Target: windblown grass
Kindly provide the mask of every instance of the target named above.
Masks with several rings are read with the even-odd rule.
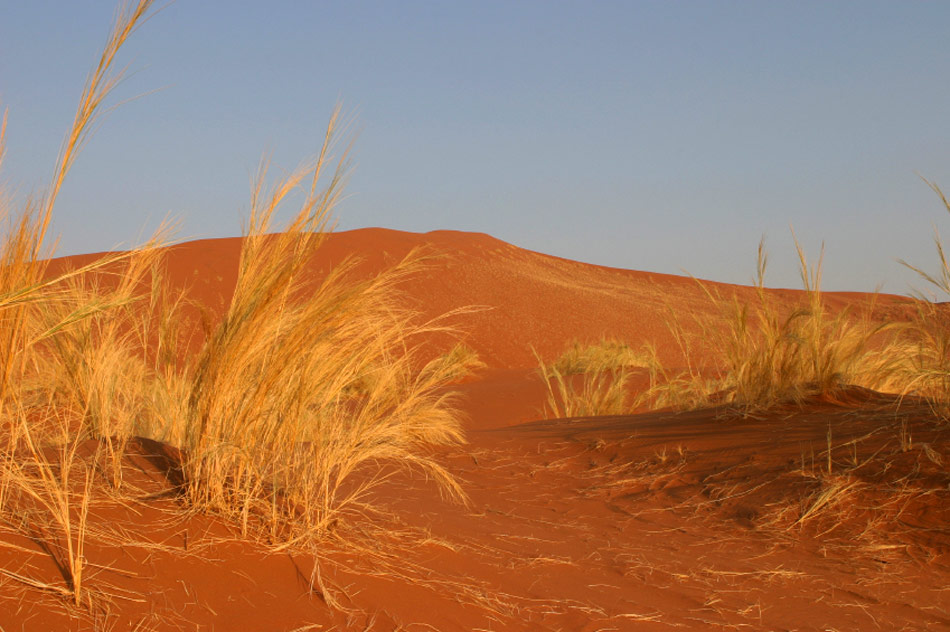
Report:
[[[175,319],[180,316],[180,296],[165,293],[161,269],[163,231],[159,232],[150,242],[128,254],[125,259],[68,281],[57,300],[41,314],[40,327],[47,328],[64,321],[67,315],[90,305],[109,306],[61,327],[57,334],[42,343],[36,357],[36,391],[51,394],[51,408],[71,411],[78,435],[103,441],[109,482],[116,488],[121,484],[121,462],[129,439],[135,435],[156,436],[156,431],[166,425],[156,418],[170,404],[155,391],[176,374],[167,370],[177,365],[177,332]]]
[[[93,474],[90,464],[84,463],[77,453],[80,444],[79,435],[70,432],[67,419],[61,419],[59,443],[56,447],[43,447],[34,439],[30,423],[20,420],[20,441],[26,448],[22,450],[5,452],[0,465],[0,479],[2,486],[0,497],[0,515],[28,537],[42,544],[43,549],[51,556],[64,581],[64,586],[45,583],[22,576],[12,576],[38,587],[70,597],[74,605],[79,606],[83,593],[83,571],[86,564],[84,549],[87,533],[88,512],[93,480]],[[73,479],[77,469],[84,475],[80,484]]]
[[[801,246],[795,239],[805,300],[793,305],[783,305],[765,286],[767,256],[763,244],[759,245],[753,299],[743,301],[737,293],[727,296],[705,284],[700,284],[725,326],[701,324],[703,340],[707,340],[720,375],[711,387],[724,395],[724,401],[747,411],[766,408],[785,402],[799,403],[810,396],[833,396],[848,384],[876,388],[888,385],[903,359],[894,324],[872,322],[873,302],[859,314],[848,308],[833,313],[827,308],[821,289],[823,252],[816,265],[810,265]]]
[[[47,586],[71,597],[75,605],[80,605],[83,589],[84,548],[92,474],[88,467],[83,467],[84,477],[78,492],[71,477],[78,463],[77,450],[82,436],[73,429],[73,409],[56,406],[51,389],[36,383],[35,374],[45,345],[56,344],[64,331],[126,302],[124,295],[80,296],[72,285],[83,276],[127,258],[124,254],[109,255],[84,267],[57,275],[47,275],[47,259],[53,252],[46,239],[55,203],[66,176],[101,114],[103,102],[123,75],[112,70],[116,54],[150,9],[151,0],[142,0],[133,6],[120,9],[106,46],[85,87],[73,123],[60,152],[51,185],[43,197],[28,199],[19,211],[12,210],[8,196],[0,196],[6,231],[0,247],[0,412],[3,433],[0,460],[0,516],[44,544],[63,574],[65,587]],[[6,113],[0,131],[0,158],[5,152]],[[51,460],[50,448],[59,456]],[[30,578],[18,577],[21,581],[32,582]],[[24,503],[32,509],[24,512]]]
[[[900,259],[901,264],[917,273],[927,284],[931,292],[916,290],[915,294],[919,301],[917,314],[911,330],[912,347],[910,351],[913,363],[904,392],[926,397],[936,414],[945,419],[950,418],[950,311],[937,301],[937,296],[950,297],[950,267],[939,232],[934,228],[934,241],[940,264],[935,274]],[[938,196],[945,209],[950,213],[950,202],[939,187],[935,183],[924,180]]]
[[[263,189],[266,167],[261,169],[252,198],[251,218],[240,259],[240,270],[231,303],[189,369],[190,390],[185,411],[184,467],[186,496],[196,506],[222,512],[239,520],[245,532],[257,523],[277,542],[291,542],[326,532],[345,511],[359,507],[369,490],[386,475],[380,464],[421,468],[452,496],[462,497],[461,489],[448,472],[423,453],[426,445],[455,443],[463,440],[459,420],[444,386],[456,377],[461,363],[451,353],[418,367],[413,341],[439,326],[413,324],[413,316],[400,308],[396,286],[416,265],[411,257],[394,268],[370,279],[355,280],[349,263],[336,267],[314,291],[303,287],[305,267],[327,235],[327,220],[340,195],[345,166],[345,153],[325,187],[319,187],[338,120],[332,117],[320,156],[314,165],[298,170],[265,193]],[[281,233],[269,235],[275,211],[287,195],[306,179],[310,188],[296,216]]]
[[[751,299],[734,290],[730,294],[697,280],[712,307],[713,317],[695,317],[691,326],[672,318],[671,332],[686,360],[686,367],[675,370],[664,366],[650,344],[638,352],[623,342],[605,339],[593,345],[575,344],[551,364],[538,357],[540,375],[547,390],[546,413],[558,417],[568,417],[625,414],[644,407],[689,409],[723,403],[749,413],[784,403],[800,403],[813,396],[833,397],[850,384],[895,394],[906,390],[909,383],[950,378],[950,364],[924,378],[912,369],[914,349],[898,324],[873,321],[875,299],[859,310],[847,308],[834,312],[827,307],[821,288],[823,254],[813,266],[795,239],[803,290],[797,303],[785,300],[764,285],[768,258],[762,243],[758,247],[756,275]],[[948,329],[934,325],[932,318],[925,329],[933,341],[921,357],[939,356],[934,349],[942,343],[944,352],[950,348],[950,336],[940,337]],[[647,386],[634,395],[629,384],[635,370],[644,370],[648,376]],[[703,359],[704,366],[693,365],[697,355]],[[698,327],[699,336],[689,332]]]
[[[332,212],[342,194],[348,151],[328,170],[340,113],[333,113],[319,157],[266,190],[267,166],[263,164],[252,192],[251,211],[240,258],[237,285],[228,307],[217,319],[206,309],[204,338],[186,339],[197,330],[185,320],[183,294],[165,283],[162,255],[169,231],[163,226],[152,240],[130,252],[107,255],[87,266],[53,275],[49,274],[47,236],[55,201],[66,175],[102,112],[103,102],[123,74],[111,70],[120,47],[148,15],[151,0],[120,8],[108,43],[84,91],[47,194],[13,212],[8,197],[0,196],[8,226],[0,247],[0,519],[43,543],[63,572],[64,586],[43,586],[81,603],[89,500],[101,475],[115,490],[122,485],[123,454],[135,436],[153,437],[180,447],[184,503],[237,520],[246,534],[264,534],[275,545],[290,546],[324,536],[341,518],[371,507],[370,490],[398,469],[417,469],[438,482],[449,497],[464,498],[460,485],[428,454],[429,446],[463,441],[460,423],[448,385],[477,365],[477,356],[461,346],[425,362],[420,345],[428,334],[449,332],[442,319],[424,324],[402,306],[397,285],[421,265],[418,255],[372,278],[357,277],[353,261],[338,265],[315,287],[309,263],[329,233]],[[283,201],[301,187],[305,198],[296,216],[275,235],[274,214]],[[99,446],[92,457],[82,457],[78,447],[89,438]],[[17,579],[38,588],[42,582],[18,575]],[[0,130],[0,159],[6,130],[5,115]]]

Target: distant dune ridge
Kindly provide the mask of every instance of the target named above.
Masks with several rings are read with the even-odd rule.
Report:
[[[646,343],[656,344],[663,360],[672,363],[682,360],[669,328],[672,317],[688,329],[695,329],[694,316],[714,315],[709,299],[696,280],[683,276],[619,269],[583,263],[526,250],[484,234],[445,230],[415,233],[379,228],[367,228],[332,233],[318,251],[311,266],[314,282],[333,265],[351,256],[362,262],[357,271],[364,275],[377,273],[397,263],[417,248],[429,257],[424,268],[400,285],[409,305],[418,310],[422,318],[434,318],[459,307],[476,306],[487,308],[453,319],[466,341],[490,368],[524,368],[537,366],[532,347],[545,358],[561,353],[571,341],[591,342],[610,336],[637,346]],[[168,248],[167,265],[171,282],[189,289],[193,298],[211,307],[222,305],[234,287],[241,237],[190,241]],[[906,318],[909,298],[883,294],[877,298],[876,314],[880,319]],[[871,295],[863,293],[825,293],[830,308],[859,307],[866,306]],[[96,254],[57,259],[52,269],[77,266],[94,259]],[[706,286],[751,297],[750,287],[703,281]],[[802,292],[795,290],[772,290],[775,295],[791,304],[802,299]]]

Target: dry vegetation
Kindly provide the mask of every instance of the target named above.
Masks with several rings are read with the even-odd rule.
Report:
[[[247,532],[249,516],[264,520],[272,539],[291,540],[326,530],[340,512],[359,502],[376,479],[374,475],[350,486],[350,476],[364,466],[386,461],[425,469],[452,494],[461,498],[461,490],[447,472],[422,455],[423,446],[462,441],[459,419],[442,387],[458,374],[459,365],[450,354],[418,367],[412,352],[412,340],[434,327],[413,325],[411,315],[399,309],[394,285],[414,268],[411,259],[375,278],[357,282],[347,277],[348,265],[337,266],[313,293],[303,290],[303,268],[326,234],[326,220],[341,190],[342,163],[325,190],[317,187],[333,131],[335,116],[316,166],[296,172],[266,195],[261,192],[262,173],[253,196],[250,229],[243,246],[237,285],[229,307],[186,372],[188,389],[184,418],[185,490],[192,504],[235,515]],[[274,211],[284,196],[306,177],[310,182],[309,194],[293,222],[278,235],[268,235]]]
[[[536,354],[540,367],[539,371],[548,393],[546,413],[556,418],[623,414],[634,408],[629,385],[633,370],[654,366],[654,360],[652,356],[636,352],[625,343],[616,340],[603,338],[600,342],[588,345],[576,342],[553,363],[546,363]]]
[[[799,302],[790,305],[765,287],[767,253],[759,244],[753,300],[744,299],[737,291],[725,292],[698,280],[716,318],[698,318],[688,324],[671,315],[671,332],[686,359],[686,367],[664,367],[653,348],[647,345],[638,353],[620,340],[606,340],[586,346],[576,343],[551,364],[538,357],[541,377],[548,391],[547,410],[556,417],[574,417],[628,413],[644,408],[690,409],[723,403],[746,414],[789,403],[800,403],[814,397],[832,398],[852,385],[903,396],[926,396],[936,411],[945,411],[950,393],[950,341],[947,316],[936,303],[921,295],[916,319],[909,323],[874,321],[874,298],[861,310],[842,309],[835,312],[828,308],[821,290],[822,257],[812,266],[795,240],[803,288]],[[909,265],[940,290],[950,296],[950,271],[938,237],[937,246],[943,267],[940,278]],[[631,377],[638,368],[649,378],[638,394],[630,391]],[[704,364],[696,365],[692,358],[704,357]]]
[[[237,287],[224,313],[209,323],[197,342],[187,338],[195,329],[184,317],[184,297],[165,283],[162,256],[170,232],[163,226],[149,242],[127,253],[109,255],[85,267],[52,277],[47,272],[47,233],[59,189],[122,73],[113,71],[116,53],[152,9],[150,0],[121,9],[108,44],[88,82],[47,194],[16,209],[3,197],[7,229],[0,250],[0,415],[3,431],[0,459],[0,517],[8,528],[41,541],[61,570],[64,585],[41,585],[81,603],[90,496],[102,482],[120,491],[125,450],[138,437],[156,438],[177,448],[181,504],[236,520],[246,535],[263,536],[274,546],[304,545],[323,536],[343,515],[369,508],[368,491],[387,475],[387,465],[425,470],[451,497],[464,497],[453,477],[425,454],[428,445],[462,442],[460,419],[445,385],[465,374],[476,360],[459,348],[425,363],[416,351],[421,335],[448,329],[441,323],[418,324],[415,315],[401,308],[397,285],[419,265],[414,256],[374,278],[355,280],[352,261],[338,266],[315,288],[305,283],[304,269],[327,235],[329,219],[342,191],[348,153],[331,165],[340,113],[333,113],[319,157],[268,188],[266,165],[262,166],[252,193],[251,214],[241,253]],[[304,188],[304,201],[292,220],[272,236],[274,213],[290,192]],[[29,577],[3,569],[3,573],[27,584],[40,585]],[[80,448],[88,438],[98,447],[85,457]]]
[[[902,260],[901,264],[918,273],[930,288],[931,292],[917,291],[918,309],[911,342],[913,362],[907,380],[907,391],[920,394],[930,402],[934,412],[945,419],[950,418],[950,315],[937,300],[937,296],[945,298],[950,297],[950,266],[939,234],[935,229],[934,240],[940,266],[935,275]],[[945,209],[950,213],[950,202],[939,187],[931,182],[925,181],[939,197]]]
[[[846,309],[832,315],[821,292],[822,256],[814,266],[809,265],[803,250],[796,240],[804,298],[800,304],[785,309],[765,288],[767,256],[761,243],[758,251],[754,301],[742,302],[736,297],[726,298],[703,285],[708,296],[728,325],[724,329],[708,327],[702,333],[719,357],[717,388],[725,393],[725,401],[748,411],[763,409],[785,401],[799,403],[811,396],[831,396],[847,385],[859,385],[878,390],[893,385],[893,376],[901,367],[904,347],[893,325],[872,322],[873,302],[860,315]]]

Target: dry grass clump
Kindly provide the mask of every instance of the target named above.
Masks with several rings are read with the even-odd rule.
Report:
[[[83,592],[84,549],[92,473],[76,455],[82,434],[75,431],[76,409],[58,406],[54,390],[36,380],[45,351],[65,331],[126,302],[126,297],[117,292],[92,297],[77,290],[80,277],[121,261],[128,255],[109,255],[85,267],[54,276],[47,275],[47,258],[53,253],[46,240],[55,202],[66,176],[99,116],[102,103],[123,74],[111,72],[118,51],[147,13],[152,1],[142,0],[135,5],[121,9],[100,60],[87,82],[71,129],[61,150],[50,187],[42,198],[29,198],[18,212],[13,209],[8,197],[0,194],[0,214],[5,220],[6,232],[0,244],[0,448],[0,519],[39,542],[50,553],[63,575],[65,586],[48,585],[5,571],[18,580],[70,596],[79,606]],[[0,129],[0,158],[4,152],[6,114]],[[77,467],[84,472],[81,484],[73,480],[73,474]]]
[[[708,405],[712,402],[717,391],[717,382],[693,367],[673,369],[664,366],[654,346],[647,343],[638,351],[621,341],[605,338],[596,343],[585,345],[575,342],[554,362],[546,363],[536,354],[539,364],[539,372],[547,392],[545,413],[559,418],[627,414],[646,408],[652,410],[665,408],[692,409]],[[646,379],[646,386],[638,391],[633,387],[632,380],[637,374]],[[683,336],[682,332],[673,331],[674,336]],[[689,357],[688,350],[684,345],[684,354]]]
[[[478,370],[483,369],[486,365],[480,358],[478,353],[468,345],[460,341],[448,351],[441,355],[440,361],[446,364],[447,368],[447,379],[454,382],[464,379],[478,372]]]
[[[372,279],[356,278],[352,261],[336,267],[315,288],[307,266],[328,234],[330,214],[340,197],[346,169],[346,151],[323,185],[339,114],[334,112],[319,158],[265,190],[266,165],[257,176],[235,292],[225,312],[209,322],[200,341],[184,338],[195,326],[185,318],[183,294],[165,283],[162,257],[169,230],[163,226],[148,243],[130,252],[107,255],[87,266],[50,275],[46,239],[56,198],[68,171],[101,112],[103,101],[123,74],[111,70],[120,47],[148,14],[151,0],[121,7],[107,45],[85,88],[75,120],[63,146],[49,192],[14,211],[9,197],[0,194],[0,211],[7,226],[0,249],[0,522],[40,543],[61,570],[64,584],[54,586],[2,569],[2,573],[26,584],[66,595],[78,606],[82,601],[89,502],[100,478],[119,490],[126,447],[135,436],[155,438],[181,448],[182,498],[193,507],[236,518],[247,533],[260,526],[273,542],[286,546],[323,536],[344,514],[371,506],[367,493],[396,468],[417,469],[438,481],[449,496],[463,498],[461,487],[427,452],[429,446],[463,441],[460,423],[448,386],[477,365],[477,354],[461,345],[427,362],[420,352],[423,335],[450,332],[440,321],[419,324],[414,314],[402,308],[397,284],[421,265],[415,255]],[[305,190],[303,205],[282,232],[272,235],[274,214],[285,198],[301,187]],[[5,115],[0,130],[0,160],[4,154]],[[94,449],[79,449],[89,439]]]
[[[40,316],[38,326],[48,329],[88,305],[108,306],[60,326],[58,332],[39,345],[35,361],[34,391],[48,397],[51,408],[70,411],[76,425],[75,432],[85,438],[94,438],[103,442],[109,481],[116,489],[121,483],[121,463],[128,440],[135,435],[164,438],[162,431],[170,422],[166,413],[170,403],[163,392],[176,375],[182,297],[164,288],[161,268],[164,236],[161,230],[150,242],[128,254],[123,260],[65,282],[60,296]]]
[[[871,322],[872,305],[857,316],[849,308],[832,315],[825,305],[821,289],[822,257],[814,267],[809,265],[803,250],[796,240],[805,301],[790,307],[781,304],[764,286],[767,256],[761,243],[759,247],[753,301],[743,301],[736,295],[725,297],[719,292],[701,284],[725,326],[702,324],[702,337],[711,347],[719,375],[712,388],[723,393],[726,402],[748,411],[765,408],[783,402],[801,402],[808,396],[831,395],[848,384],[877,388],[887,385],[902,362],[901,349],[896,340],[886,335],[895,333],[893,325]]]
[[[84,550],[87,537],[87,521],[94,474],[91,467],[76,453],[81,443],[78,435],[69,431],[68,420],[60,419],[59,444],[55,447],[43,447],[34,439],[30,421],[22,418],[15,421],[19,424],[21,450],[4,450],[0,464],[0,517],[4,523],[35,541],[50,555],[64,581],[63,585],[47,583],[3,569],[1,573],[38,588],[54,592],[70,598],[75,606],[79,606],[83,595],[83,571],[86,565]],[[81,473],[82,479],[76,480],[77,472]]]
[[[950,352],[948,329],[928,320],[926,352],[916,352],[903,329],[894,324],[874,322],[870,317],[874,310],[873,300],[859,314],[849,308],[833,313],[827,308],[821,289],[822,256],[814,266],[810,265],[799,243],[795,241],[804,293],[800,304],[789,304],[764,286],[767,258],[763,243],[759,245],[753,298],[745,301],[737,291],[727,295],[697,280],[713,306],[714,318],[695,318],[701,334],[693,336],[673,316],[671,331],[686,359],[686,368],[675,370],[663,366],[655,350],[648,345],[638,352],[621,342],[610,340],[587,346],[576,343],[552,364],[539,359],[540,373],[548,391],[547,411],[559,417],[625,414],[643,407],[689,409],[718,404],[732,405],[748,413],[783,403],[799,403],[812,396],[833,396],[845,386],[854,385],[886,392],[906,392],[909,384],[919,386],[926,380],[950,379],[950,363],[922,378],[920,369],[913,370],[914,358],[939,357],[938,348]],[[643,368],[649,379],[647,387],[634,396],[630,388],[631,372]],[[698,350],[706,360],[705,368],[692,365]]]
[[[946,303],[937,302],[937,296],[950,297],[950,268],[940,235],[934,228],[934,242],[941,265],[934,275],[901,259],[901,264],[919,274],[932,290],[931,292],[915,291],[916,296],[919,300],[917,314],[910,330],[910,355],[912,366],[906,381],[904,392],[923,396],[929,401],[934,412],[944,419],[950,418],[950,312],[946,308]],[[945,209],[950,213],[950,202],[936,184],[925,180],[939,197]]]
[[[235,516],[247,530],[252,520],[264,525],[273,539],[286,542],[325,532],[344,511],[356,508],[383,475],[382,463],[421,468],[454,497],[463,495],[456,481],[423,451],[426,445],[461,442],[460,422],[444,386],[457,377],[465,355],[446,354],[417,369],[413,341],[439,325],[415,325],[411,314],[399,309],[396,286],[416,265],[412,257],[372,279],[352,279],[348,263],[335,268],[314,291],[304,288],[304,268],[327,235],[327,220],[340,194],[346,154],[325,187],[319,188],[337,119],[335,114],[316,165],[296,171],[265,194],[263,168],[253,193],[250,224],[241,253],[238,280],[231,302],[188,371],[189,391],[184,419],[185,491],[192,504]],[[273,215],[284,198],[306,179],[310,189],[299,211],[283,232],[270,236]]]
[[[767,255],[760,242],[752,300],[744,300],[738,291],[728,295],[697,280],[713,307],[714,318],[694,318],[701,334],[694,336],[673,315],[671,331],[686,359],[686,368],[675,370],[665,367],[649,344],[637,352],[621,341],[606,340],[587,346],[576,343],[552,364],[539,359],[540,374],[547,389],[547,411],[558,417],[626,414],[643,407],[689,409],[722,403],[750,412],[789,402],[799,403],[812,396],[832,396],[846,386],[855,385],[883,391],[900,392],[908,384],[909,345],[895,324],[872,322],[873,301],[859,313],[847,308],[834,314],[827,308],[821,289],[822,256],[815,265],[810,265],[799,243],[795,241],[804,293],[800,304],[790,304],[765,287]],[[631,375],[638,367],[647,371],[648,386],[635,396],[630,389]],[[698,351],[707,364],[701,368],[691,363]],[[950,335],[944,341],[950,350]]]
[[[547,391],[546,413],[559,418],[623,414],[635,407],[631,393],[628,387],[634,369],[653,366],[653,358],[643,353],[636,352],[627,344],[617,340],[605,338],[596,343],[585,345],[575,341],[554,363],[546,363],[535,353],[539,363],[539,372]]]
[[[589,344],[583,344],[578,341],[573,341],[568,348],[550,367],[562,375],[588,374],[606,370],[625,368],[650,367],[654,361],[654,355],[648,350],[636,351],[626,343],[617,339],[604,337],[600,341]]]

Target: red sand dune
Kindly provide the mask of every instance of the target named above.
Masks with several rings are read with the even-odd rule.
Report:
[[[372,274],[397,263],[415,250],[429,256],[425,267],[402,286],[410,305],[431,319],[457,308],[480,306],[488,309],[454,321],[467,335],[465,339],[491,368],[524,368],[537,366],[532,347],[547,359],[559,354],[571,340],[595,341],[604,336],[615,336],[635,346],[648,342],[656,344],[665,360],[679,357],[668,326],[673,313],[689,328],[694,315],[713,314],[709,301],[696,280],[685,277],[596,266],[525,250],[481,233],[437,231],[422,234],[374,228],[332,233],[315,258],[313,273],[315,280],[331,266],[352,256],[360,260],[359,274]],[[168,270],[173,283],[190,288],[193,297],[210,306],[221,306],[233,289],[236,278],[240,238],[197,240],[169,248]],[[876,311],[879,318],[903,314],[900,306],[909,304],[908,299],[884,294],[877,299]],[[828,293],[829,306],[866,306],[871,296],[860,293]],[[737,291],[741,297],[753,296],[749,287],[707,282],[706,286],[725,293]],[[79,265],[92,259],[95,255],[57,260],[58,265]],[[793,290],[776,290],[775,296],[789,300],[801,293]]]
[[[21,583],[7,573],[57,579],[56,569],[34,540],[3,535],[0,567],[0,630],[19,630],[579,630],[950,630],[950,440],[947,425],[935,423],[927,407],[856,390],[841,402],[819,402],[745,419],[721,410],[551,421],[540,420],[543,396],[532,348],[551,359],[572,340],[593,341],[603,336],[657,344],[661,356],[674,363],[679,356],[667,327],[671,315],[712,314],[702,289],[690,278],[593,266],[523,250],[485,235],[445,231],[424,234],[368,229],[331,235],[315,263],[314,276],[350,254],[362,257],[361,274],[373,273],[421,246],[435,258],[403,287],[409,300],[426,318],[472,304],[491,308],[458,317],[456,323],[488,368],[460,387],[469,421],[468,445],[439,451],[441,462],[462,480],[471,502],[467,507],[442,500],[431,483],[408,476],[394,478],[380,495],[381,515],[348,528],[348,542],[328,542],[312,555],[268,553],[265,546],[238,540],[226,524],[177,510],[161,474],[161,446],[144,442],[130,459],[130,478],[143,492],[135,503],[99,498],[92,509],[92,524],[105,525],[87,553],[95,606],[85,611],[67,607],[61,596]],[[168,263],[172,279],[211,305],[220,306],[234,285],[239,239],[188,242],[171,248]],[[909,300],[885,295],[877,300],[875,317],[892,319],[906,316]],[[836,307],[867,305],[866,294],[833,294],[828,301]],[[715,286],[749,296],[749,288]],[[826,471],[830,440],[832,468]]]

